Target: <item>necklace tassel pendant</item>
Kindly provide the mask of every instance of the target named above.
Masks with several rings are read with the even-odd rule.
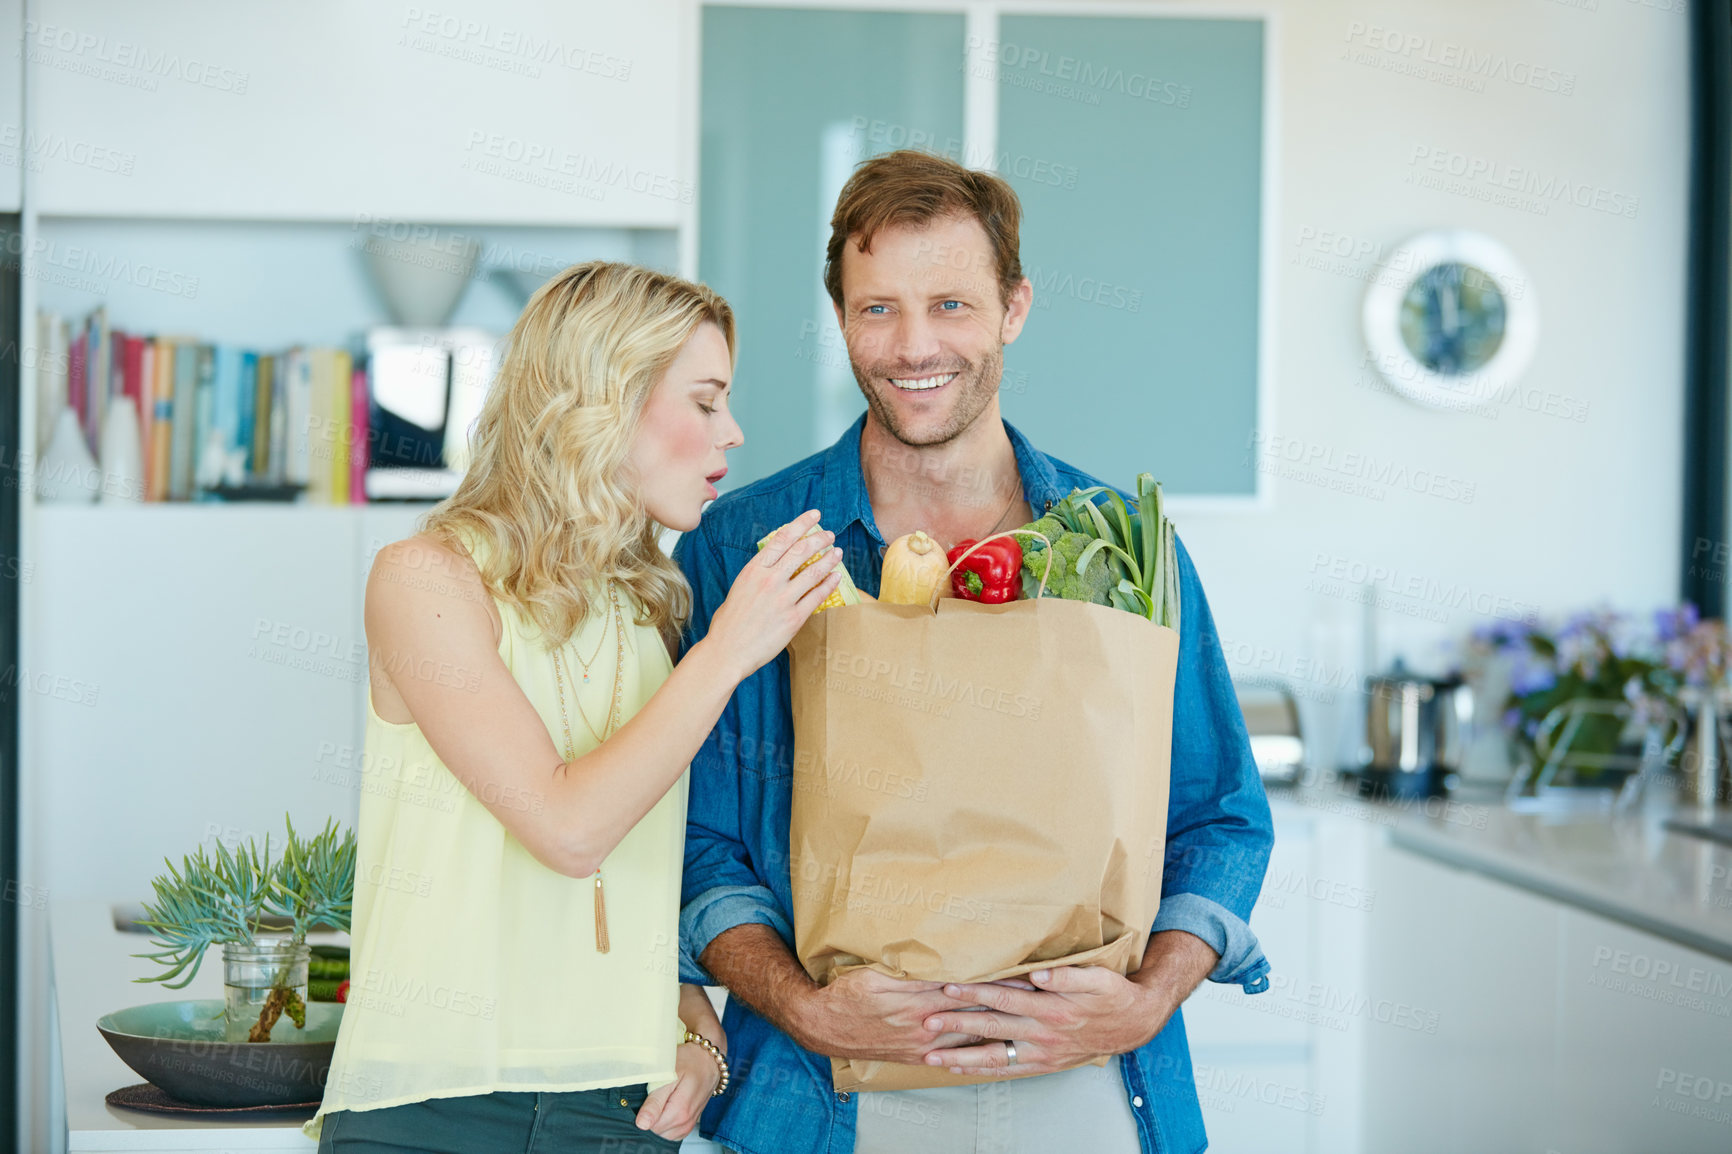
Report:
[[[610,948],[607,923],[604,886],[599,868],[596,874],[594,899],[595,940],[597,953],[607,954]]]

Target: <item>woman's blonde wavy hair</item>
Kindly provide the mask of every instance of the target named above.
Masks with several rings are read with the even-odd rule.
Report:
[[[683,574],[658,545],[658,530],[623,473],[648,397],[695,330],[706,321],[719,327],[733,360],[736,354],[735,320],[728,302],[706,286],[644,268],[616,262],[593,261],[571,266],[547,282],[532,297],[506,340],[506,350],[473,432],[470,466],[454,494],[423,517],[419,531],[461,548],[465,529],[491,546],[477,564],[487,588],[539,625],[549,648],[564,644],[605,601],[592,604],[608,578],[629,590],[644,609],[638,623],[654,625],[666,640],[675,637],[691,612],[691,591]]]

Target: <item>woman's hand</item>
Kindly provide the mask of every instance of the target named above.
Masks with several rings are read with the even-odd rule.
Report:
[[[835,535],[827,531],[802,536],[818,522],[819,510],[810,510],[781,529],[740,572],[714,616],[703,644],[712,643],[733,662],[742,679],[775,658],[821,603],[840,584],[842,552],[830,547]],[[822,550],[826,551],[804,571],[796,574],[801,564]]]
[[[706,1049],[696,1044],[686,1043],[678,1046],[676,1052],[676,1081],[660,1087],[649,1095],[636,1117],[637,1126],[670,1140],[679,1141],[693,1130],[705,1105],[719,1083],[720,1068]]]

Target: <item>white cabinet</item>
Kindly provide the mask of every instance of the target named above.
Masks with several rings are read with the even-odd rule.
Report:
[[[38,653],[26,660],[25,722],[33,736],[32,775],[44,797],[46,873],[57,896],[144,897],[165,853],[176,858],[214,835],[227,839],[281,832],[286,812],[301,826],[318,827],[330,816],[352,826],[357,802],[367,665],[362,610],[365,572],[376,544],[406,536],[421,508],[378,506],[355,509],[200,504],[40,509],[36,558],[21,575],[31,590]]]
[[[1545,1150],[1557,1145],[1536,1105],[1548,1099],[1557,1009],[1553,996],[1556,943],[1561,906],[1509,886],[1380,845],[1373,850],[1373,875],[1379,893],[1370,938],[1368,991],[1379,1024],[1366,1035],[1364,1100],[1367,1150],[1449,1154],[1466,1150]]]
[[[1575,1154],[1601,1154],[1638,1149],[1686,1152],[1732,1150],[1732,964],[1589,914],[1569,910],[1562,912],[1555,994],[1559,1018],[1552,1145]]]
[[[549,0],[471,0],[439,5],[359,4],[335,0],[213,6],[200,0],[40,0],[31,6],[24,39],[34,131],[63,145],[44,159],[35,183],[35,205],[42,214],[325,220],[376,219],[674,227],[693,203],[693,180],[681,125],[694,79],[684,60],[693,31],[683,0],[559,3]]]
[[[1500,1150],[1608,1154],[1633,1150],[1721,1154],[1732,1145],[1732,965],[1523,890],[1396,849],[1376,848],[1373,872],[1380,896],[1368,954],[1376,999],[1416,1009],[1423,1029],[1369,1031],[1365,1067],[1366,1149],[1414,1154]]]

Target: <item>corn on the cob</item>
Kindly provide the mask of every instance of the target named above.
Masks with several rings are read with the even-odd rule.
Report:
[[[813,612],[818,612],[846,605],[857,604],[862,600],[862,596],[854,585],[844,565],[838,563],[841,579],[837,587]],[[771,531],[758,541],[757,546],[760,552],[780,529]],[[796,574],[819,559],[824,554],[816,553],[810,557],[796,570]],[[809,536],[820,531],[820,526],[814,525],[803,536]]]

